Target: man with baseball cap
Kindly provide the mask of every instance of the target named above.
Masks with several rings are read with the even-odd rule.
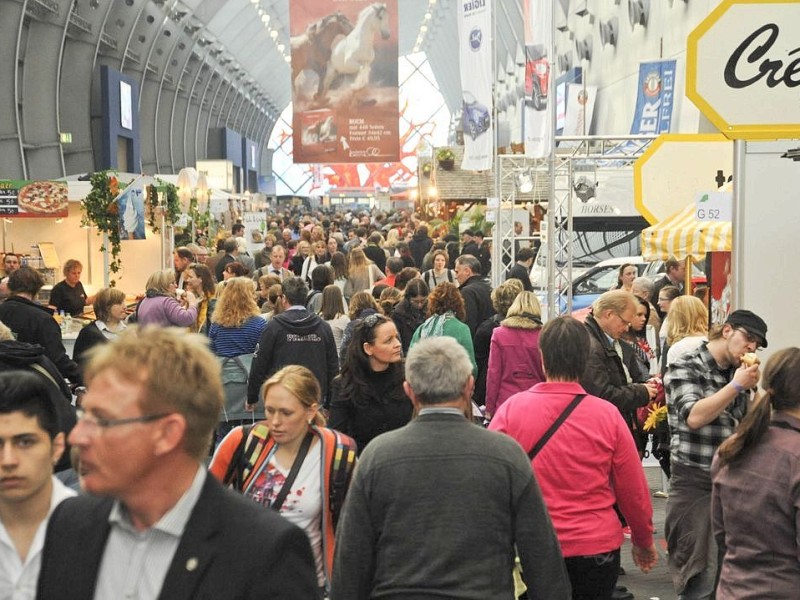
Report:
[[[710,470],[712,459],[719,445],[732,434],[747,411],[752,389],[757,385],[760,375],[758,363],[748,367],[741,358],[767,345],[767,325],[759,316],[748,310],[737,310],[731,313],[723,326],[709,332],[709,341],[683,356],[669,368],[665,378],[669,423],[672,434],[671,447],[672,476],[665,525],[671,575],[679,599],[714,599],[720,561],[710,522],[711,477]]]

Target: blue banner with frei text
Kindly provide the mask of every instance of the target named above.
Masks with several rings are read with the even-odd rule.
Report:
[[[630,134],[656,135],[670,132],[675,93],[676,77],[676,60],[665,60],[644,63],[640,64],[637,101]]]

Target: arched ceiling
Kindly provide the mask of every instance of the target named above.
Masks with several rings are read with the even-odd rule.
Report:
[[[180,18],[185,31],[196,31],[194,36],[200,46],[211,46],[222,64],[232,64],[235,73],[237,65],[241,70],[243,84],[253,90],[253,97],[265,97],[268,111],[279,114],[291,101],[290,72],[287,60],[289,43],[289,0],[152,0]],[[454,112],[461,107],[460,79],[458,63],[457,12],[458,0],[398,0],[399,20],[399,51],[402,56],[419,48],[426,52],[449,109]],[[496,0],[496,15],[498,79],[513,65],[520,66],[522,53],[522,0]]]

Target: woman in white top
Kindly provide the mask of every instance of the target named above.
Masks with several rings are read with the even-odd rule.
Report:
[[[681,356],[694,349],[707,340],[708,332],[708,310],[701,300],[693,296],[680,296],[671,302],[667,332],[667,344],[669,348],[666,361],[667,367],[675,363]]]
[[[320,240],[313,244],[311,253],[304,261],[302,267],[300,276],[307,284],[311,284],[311,275],[315,268],[320,265],[325,264],[329,259],[325,242]]]
[[[345,256],[342,252],[334,252],[329,263],[329,265],[333,271],[334,275],[334,283],[339,289],[343,291],[348,278],[347,264],[347,260]]]
[[[433,254],[433,268],[428,270],[423,273],[422,278],[431,290],[435,288],[440,283],[447,282],[457,284],[453,271],[447,268],[448,258],[446,251],[442,250],[436,250]]]
[[[356,247],[350,250],[348,261],[349,263],[347,280],[344,286],[343,295],[347,300],[354,294],[360,291],[368,290],[373,286],[375,282],[386,277],[383,273],[373,262],[368,259],[360,247]]]

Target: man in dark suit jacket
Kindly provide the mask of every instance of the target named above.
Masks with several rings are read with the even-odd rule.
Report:
[[[481,276],[481,266],[477,258],[471,255],[462,255],[457,258],[455,264],[455,275],[460,285],[459,290],[464,300],[466,315],[465,323],[469,326],[472,338],[474,336],[478,326],[495,313],[491,298],[491,288],[487,281]]]
[[[519,249],[516,254],[516,263],[510,270],[506,278],[507,279],[515,278],[522,282],[525,291],[533,291],[530,279],[530,272],[535,254],[531,248],[525,247]]]
[[[652,305],[656,307],[659,318],[663,321],[665,314],[661,310],[658,303],[658,299],[661,289],[669,285],[677,287],[683,293],[684,288],[685,268],[685,264],[672,257],[665,262],[665,274],[660,278],[654,282],[653,289],[650,300]]]
[[[223,394],[218,364],[199,336],[176,329],[148,328],[124,332],[113,344],[103,345],[85,368],[88,390],[83,399],[80,419],[68,438],[78,452],[82,489],[90,494],[61,503],[49,520],[37,593],[39,599],[145,596],[174,600],[234,598],[313,599],[320,597],[314,561],[305,532],[272,511],[222,488],[206,471],[202,463],[222,406]],[[166,356],[171,369],[163,369]]]
[[[224,241],[223,249],[225,253],[219,260],[216,265],[214,271],[217,282],[222,282],[224,278],[223,275],[225,268],[229,263],[237,261],[239,250],[238,243],[235,238],[229,238]]]

